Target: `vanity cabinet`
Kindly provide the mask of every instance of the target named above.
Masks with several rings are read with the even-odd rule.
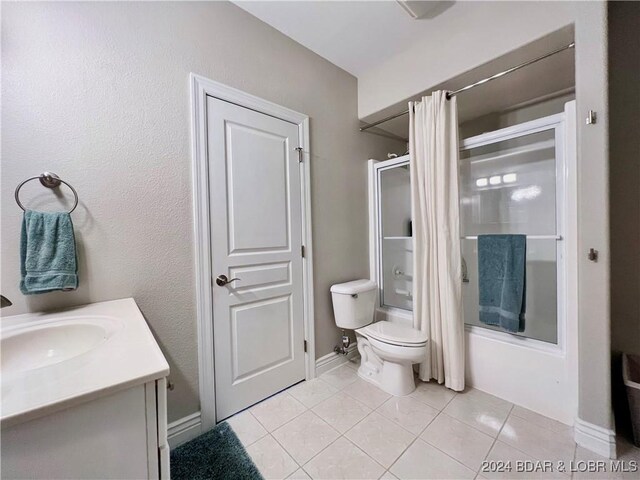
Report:
[[[162,378],[132,387],[104,396],[22,423],[2,428],[2,479],[8,479],[169,479],[169,449],[167,441],[166,404],[166,380]]]
[[[36,312],[4,317],[0,325],[0,344],[2,351],[0,370],[1,409],[0,413],[1,443],[1,478],[8,479],[169,479],[169,450],[167,439],[166,389],[169,366],[134,299],[128,298],[73,307],[48,313]]]

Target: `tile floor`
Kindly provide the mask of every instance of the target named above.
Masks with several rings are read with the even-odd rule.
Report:
[[[571,479],[571,474],[557,473],[531,474],[479,472],[483,461],[551,460],[557,461],[603,460],[574,443],[572,428],[473,388],[458,394],[434,383],[420,383],[416,391],[406,397],[393,397],[356,376],[357,364],[349,362],[309,382],[303,382],[227,420],[266,479],[435,479],[550,478]],[[621,444],[618,451],[622,459],[640,461],[640,450],[628,444]],[[622,474],[573,474],[574,478],[640,478],[638,472]]]

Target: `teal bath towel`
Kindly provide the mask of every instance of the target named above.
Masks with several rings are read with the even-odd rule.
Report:
[[[24,295],[43,293],[59,290],[75,290],[78,285],[76,247],[72,221],[69,213],[65,212],[48,213],[27,210],[24,214],[22,226],[20,251],[21,259],[21,276],[20,289]]]
[[[498,326],[515,333],[524,330],[526,290],[526,235],[478,235],[479,298],[479,309],[480,321],[488,325]]]

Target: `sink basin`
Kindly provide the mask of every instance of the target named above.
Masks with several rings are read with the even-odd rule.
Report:
[[[128,298],[71,307],[52,312],[34,312],[2,317],[0,321],[0,420],[3,429],[103,397],[137,385],[141,385],[168,376],[169,367],[143,316],[134,299]]]
[[[12,375],[53,365],[73,359],[97,348],[111,337],[119,329],[117,321],[113,318],[96,316],[88,318],[78,318],[70,317],[58,319],[54,322],[47,322],[14,329],[8,332],[4,332],[0,341],[2,370],[3,374]]]

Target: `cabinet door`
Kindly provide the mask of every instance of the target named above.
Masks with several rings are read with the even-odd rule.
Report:
[[[158,476],[162,479],[170,479],[170,467],[169,458],[170,450],[168,442],[167,419],[167,400],[166,396],[167,386],[166,379],[162,378],[156,382],[157,394],[157,410],[158,442],[158,447],[160,475]]]
[[[145,396],[146,408],[145,410],[146,418],[147,451],[146,455],[148,467],[148,479],[156,479],[160,478],[159,454],[158,419],[159,417],[157,409],[157,381],[145,383]]]
[[[153,382],[149,382],[145,386],[147,430],[147,444],[148,478],[153,479],[170,479],[170,474],[169,455],[170,451],[168,443],[167,422],[166,391],[166,380],[164,378]]]
[[[56,479],[79,478],[86,479],[151,478],[149,470],[147,439],[147,399],[145,386],[141,385],[29,421],[2,429],[2,459],[1,474],[2,478]],[[154,455],[157,464],[158,453],[156,448]]]

